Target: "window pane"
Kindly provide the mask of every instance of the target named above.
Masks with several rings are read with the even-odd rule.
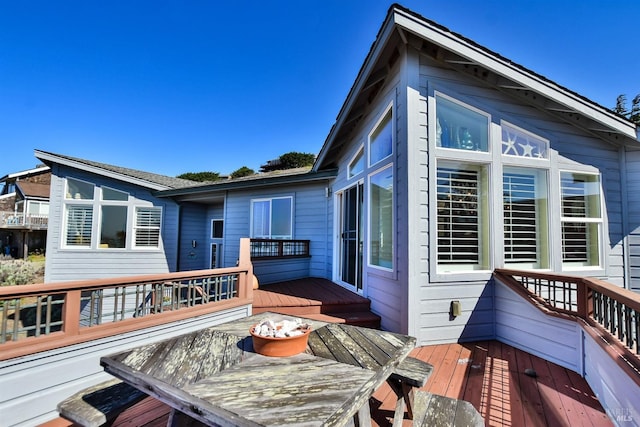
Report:
[[[135,247],[159,247],[161,219],[161,208],[136,208],[136,215],[135,240]]]
[[[223,238],[223,227],[224,221],[222,220],[212,220],[212,233],[211,237],[214,238]]]
[[[437,225],[438,229],[437,244],[438,272],[445,272],[475,270],[488,268],[488,246],[486,239],[488,225],[487,220],[486,174],[484,169],[470,167],[460,168],[439,167],[437,173]]]
[[[68,205],[67,210],[66,241],[66,245],[71,246],[77,246],[90,247],[91,243],[92,227],[92,219],[93,211],[92,206],[78,205]]]
[[[479,113],[442,97],[436,95],[436,143],[437,147],[478,151],[488,151],[488,136],[489,130],[488,126],[489,122],[488,116]]]
[[[388,168],[371,176],[369,192],[370,196],[370,248],[369,253],[370,264],[390,269],[393,268],[393,247],[394,243],[393,234],[393,168]]]
[[[101,210],[102,216],[100,238],[100,248],[124,248],[126,241],[127,217],[127,207],[123,206],[102,206]]]
[[[392,154],[392,146],[393,142],[392,133],[392,112],[390,109],[370,137],[369,150],[370,165],[373,165]]]
[[[102,187],[102,200],[119,201],[127,201],[128,199],[128,193],[123,192],[111,189],[106,187]]]
[[[600,262],[599,255],[601,227],[602,223],[600,201],[601,203],[599,175],[564,172],[561,175],[562,208],[562,240],[563,262],[567,267],[598,266]]]
[[[87,200],[93,199],[94,195],[94,185],[89,183],[73,179],[74,178],[67,178],[67,188],[66,199]]]
[[[504,252],[505,264],[516,265],[522,268],[549,268],[548,245],[548,232],[546,184],[546,174],[542,171],[510,168],[506,168],[503,177],[504,244]]]
[[[352,161],[349,166],[349,178],[350,178],[358,174],[364,170],[364,149],[361,149],[356,156]]]
[[[252,237],[259,238],[270,238],[270,200],[265,200],[263,201],[254,201],[252,205]]]
[[[271,233],[271,238],[282,239],[288,239],[292,238],[292,220],[291,216],[292,200],[291,198],[283,198],[279,199],[273,199],[272,204]]]

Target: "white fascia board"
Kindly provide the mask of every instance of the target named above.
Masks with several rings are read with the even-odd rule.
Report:
[[[47,160],[59,164],[85,171],[94,174],[110,178],[142,187],[154,190],[167,190],[172,188],[166,186],[151,182],[141,179],[118,173],[94,166],[85,164],[83,163],[37,151],[36,152],[36,156],[43,160]]]
[[[637,128],[629,122],[606,110],[602,107],[587,101],[567,91],[551,82],[530,74],[502,59],[494,56],[476,46],[472,45],[450,33],[445,31],[400,10],[395,10],[394,17],[395,24],[452,52],[490,69],[500,75],[555,101],[608,127],[613,131],[638,140]]]

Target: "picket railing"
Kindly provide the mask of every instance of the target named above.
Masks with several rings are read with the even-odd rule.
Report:
[[[253,269],[250,259],[250,248],[249,239],[241,239],[239,261],[237,267],[96,280],[0,287],[0,360],[6,359],[118,334],[252,303]]]
[[[640,295],[598,279],[585,277],[578,277],[548,273],[541,273],[515,270],[497,269],[493,273],[507,279],[505,283],[511,285],[516,284],[528,293],[528,297],[533,299],[551,311],[576,316],[582,319],[588,324],[608,336],[626,353],[639,360],[640,354],[640,346],[638,341],[640,336]]]

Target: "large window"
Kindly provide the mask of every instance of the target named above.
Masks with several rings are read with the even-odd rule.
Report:
[[[602,222],[600,187],[599,175],[568,172],[561,172],[562,220],[562,256],[563,266],[568,268],[585,267],[594,267],[600,265],[600,241]]]
[[[251,236],[255,238],[284,239],[293,239],[293,223],[292,219],[293,197],[279,197],[281,198],[261,199],[252,200],[252,223]]]
[[[100,248],[126,248],[126,242],[127,218],[128,213],[127,209],[128,193],[123,192],[112,189],[106,187],[102,187],[101,208],[100,237]]]
[[[442,162],[437,169],[437,264],[439,273],[448,273],[464,271],[484,270],[489,268],[488,213],[488,203],[487,170],[485,166]]]
[[[70,248],[81,248],[106,250],[111,249],[144,248],[159,248],[160,244],[162,213],[161,208],[136,206],[135,199],[130,198],[129,193],[103,186],[99,186],[72,178],[67,178],[64,202],[64,215],[63,238],[64,246]]]
[[[369,223],[370,236],[369,255],[370,264],[376,266],[391,269],[393,268],[393,248],[394,244],[393,231],[393,168],[391,164],[390,166],[372,175],[369,181],[370,216]]]
[[[504,260],[505,264],[515,268],[549,268],[548,213],[547,176],[545,171],[525,168],[513,168],[505,167],[503,175],[503,205],[504,227]]]

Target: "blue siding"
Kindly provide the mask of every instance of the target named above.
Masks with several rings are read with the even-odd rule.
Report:
[[[332,210],[331,200],[326,195],[327,183],[317,183],[294,186],[280,186],[276,188],[258,189],[251,191],[239,191],[231,193],[227,196],[223,243],[224,261],[225,266],[235,266],[239,249],[239,238],[250,237],[251,200],[257,198],[292,196],[294,204],[293,233],[293,239],[310,240],[310,258],[293,262],[272,261],[256,263],[255,273],[261,283],[269,283],[301,277],[317,277],[330,278],[332,265],[331,260],[332,256],[331,235],[330,230],[327,226]]]

